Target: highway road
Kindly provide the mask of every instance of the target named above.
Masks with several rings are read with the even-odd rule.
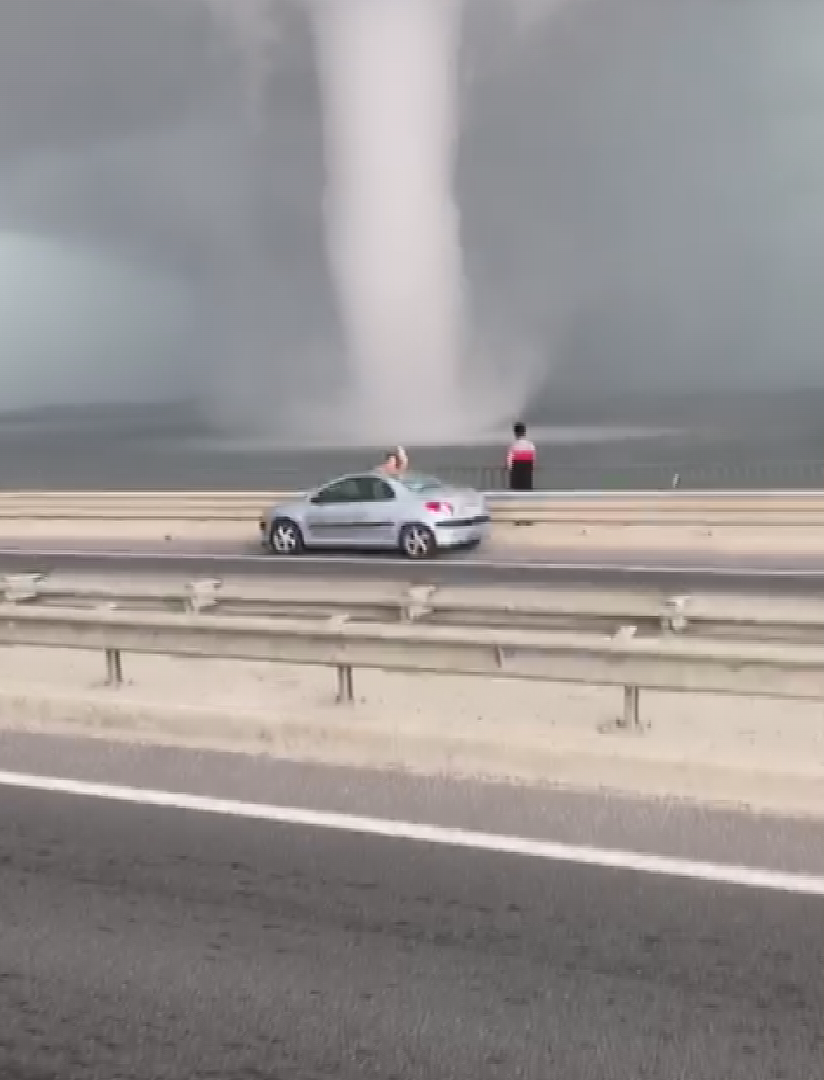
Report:
[[[451,553],[431,562],[415,563],[396,556],[334,554],[284,559],[265,553],[252,541],[246,548],[226,544],[181,542],[152,543],[77,540],[70,537],[40,541],[17,540],[6,535],[0,547],[0,575],[71,570],[103,575],[109,573],[173,574],[193,577],[315,577],[347,579],[396,580],[429,584],[475,584],[508,583],[524,585],[556,582],[642,585],[679,588],[763,589],[769,585],[787,591],[824,591],[824,558],[817,556],[710,556],[688,552],[653,552],[577,551],[483,547],[481,551]]]
[[[0,1076],[13,1080],[350,1080],[362,1078],[500,1080],[814,1080],[824,1074],[824,852],[820,827],[656,803],[421,780],[220,755],[3,734],[0,749],[5,769],[131,786],[127,802],[31,788],[28,776],[0,775]],[[226,814],[227,805],[211,802],[211,813],[141,803],[143,788],[291,806],[494,831],[675,857],[687,876],[648,873],[631,853],[619,867],[540,857]],[[743,860],[785,874],[817,874],[818,896],[789,876],[772,888],[743,885],[729,864]],[[709,881],[701,859],[713,859],[727,880]]]

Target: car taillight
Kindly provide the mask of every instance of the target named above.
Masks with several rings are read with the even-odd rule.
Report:
[[[436,513],[452,514],[454,511],[452,504],[442,501],[429,501],[425,503],[425,508],[429,511]]]

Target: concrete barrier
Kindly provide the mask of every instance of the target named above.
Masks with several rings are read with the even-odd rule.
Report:
[[[108,682],[116,687],[123,682],[123,653],[282,663],[331,667],[337,671],[339,700],[353,700],[355,670],[362,668],[404,672],[580,683],[624,688],[624,714],[618,723],[627,728],[641,729],[639,702],[641,689],[815,700],[824,700],[824,646],[741,642],[730,643],[678,638],[651,640],[621,634],[615,637],[507,629],[350,622],[343,617],[319,621],[116,611],[111,609],[29,608],[0,604],[0,644],[100,651],[106,656]]]
[[[528,496],[504,492],[486,492],[486,498],[494,520],[502,523],[526,520],[541,523],[609,525],[709,525],[750,527],[759,525],[787,528],[824,524],[824,492],[719,492],[669,491],[648,493],[568,492],[535,492]],[[0,492],[0,520],[91,521],[255,521],[264,509],[295,494],[284,492],[27,492]]]

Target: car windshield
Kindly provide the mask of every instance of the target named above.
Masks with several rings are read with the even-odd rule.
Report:
[[[415,493],[421,493],[435,491],[444,489],[446,485],[441,481],[436,478],[424,475],[416,474],[406,474],[397,478],[406,488]]]

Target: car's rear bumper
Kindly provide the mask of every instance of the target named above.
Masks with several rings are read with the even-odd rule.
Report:
[[[480,542],[489,534],[490,526],[490,519],[488,515],[460,521],[441,521],[436,524],[434,531],[438,548],[453,548]]]

